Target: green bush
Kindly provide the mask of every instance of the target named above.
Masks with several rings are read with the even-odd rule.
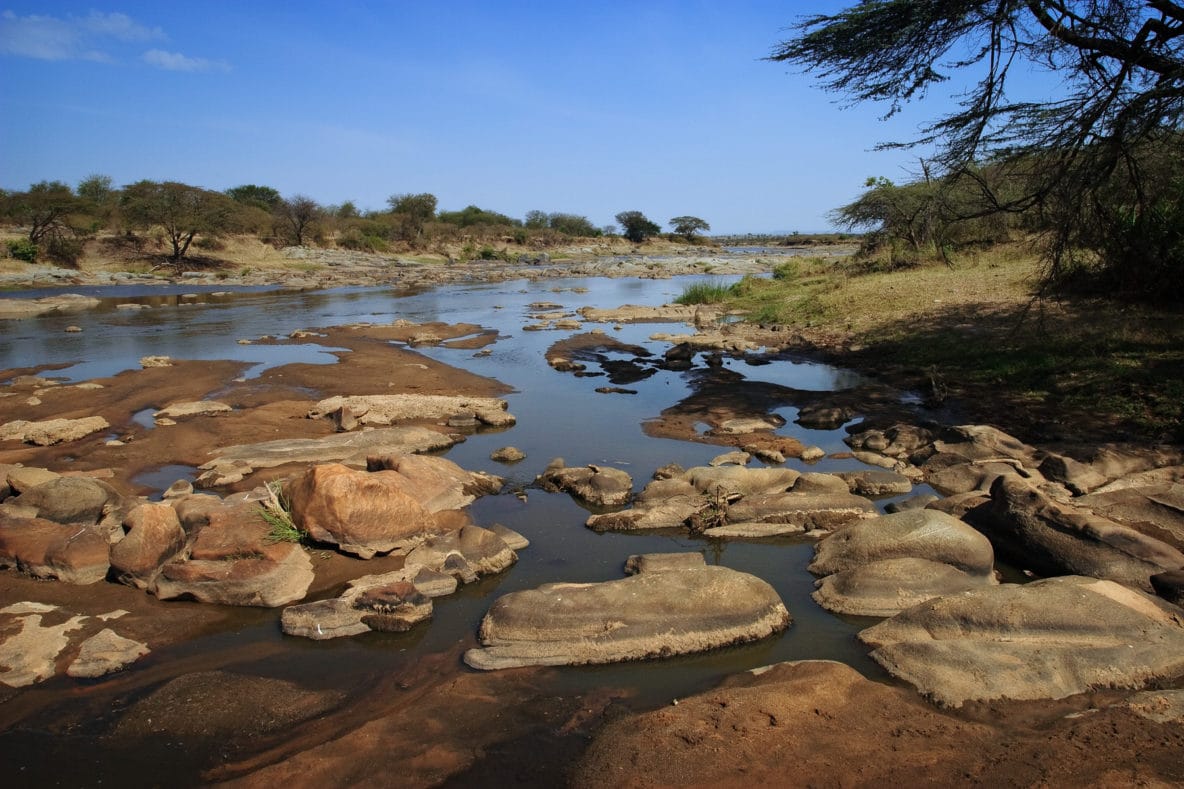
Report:
[[[38,246],[27,239],[9,239],[6,244],[9,257],[31,263],[35,263],[38,252]]]

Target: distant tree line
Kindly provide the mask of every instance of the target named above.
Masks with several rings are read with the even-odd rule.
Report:
[[[91,175],[73,188],[59,181],[39,182],[20,192],[0,191],[0,222],[20,228],[25,237],[7,242],[9,255],[31,262],[41,256],[62,264],[76,264],[86,240],[105,233],[104,242],[136,255],[158,248],[175,264],[195,248],[218,250],[221,237],[232,234],[250,234],[276,246],[312,244],[373,252],[425,250],[442,252],[448,244],[463,243],[474,257],[492,257],[494,244],[518,244],[544,248],[579,238],[595,238],[618,233],[615,226],[598,227],[583,215],[532,210],[522,220],[473,205],[455,211],[439,210],[436,196],[429,193],[393,194],[383,210],[360,211],[352,201],[326,206],[303,194],[285,196],[271,187],[248,183],[219,192],[173,181],[140,181],[117,189],[106,175]],[[616,215],[623,237],[637,243],[659,234],[660,227],[638,211],[626,211]],[[671,219],[672,236],[692,243],[711,226],[698,217],[684,216]]]

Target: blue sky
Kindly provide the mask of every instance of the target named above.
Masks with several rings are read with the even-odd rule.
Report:
[[[700,216],[720,233],[827,229],[826,212],[858,196],[868,175],[907,180],[917,153],[873,151],[876,142],[912,137],[920,122],[940,108],[923,104],[882,123],[883,106],[844,107],[805,76],[763,59],[801,14],[836,11],[838,2],[524,2],[230,1],[0,2],[0,187],[18,190],[43,179],[75,183],[92,173],[110,175],[118,186],[141,179],[174,180],[219,190],[247,183],[270,185],[286,195],[307,194],[325,205],[351,200],[364,209],[382,208],[390,194],[431,191],[448,211],[474,204],[520,218],[529,210],[576,212],[603,226],[622,210],[640,210],[659,223],[684,214]]]

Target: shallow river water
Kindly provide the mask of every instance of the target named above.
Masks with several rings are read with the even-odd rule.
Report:
[[[544,351],[571,331],[524,331],[536,302],[551,302],[570,312],[582,306],[669,303],[689,282],[685,278],[669,280],[592,279],[454,286],[415,294],[371,287],[295,293],[270,290],[216,294],[188,287],[114,292],[92,289],[105,303],[94,311],[7,322],[0,326],[0,370],[52,364],[65,367],[47,374],[80,381],[138,367],[140,356],[165,355],[187,359],[241,359],[256,363],[246,376],[293,361],[333,363],[335,358],[316,345],[256,346],[239,344],[237,340],[357,322],[433,321],[473,323],[502,332],[488,356],[476,358],[470,349],[416,349],[433,358],[512,385],[516,391],[505,397],[518,424],[508,430],[475,433],[445,454],[463,467],[508,477],[506,493],[477,500],[471,512],[478,525],[505,524],[531,540],[512,569],[435,601],[435,618],[406,634],[377,634],[317,643],[280,634],[277,611],[236,611],[233,626],[178,646],[162,649],[142,661],[160,680],[171,661],[184,670],[221,668],[353,692],[408,661],[473,642],[480,618],[498,595],[552,581],[598,581],[622,578],[624,562],[631,553],[701,551],[706,560],[758,575],[776,588],[794,619],[789,631],[758,643],[672,660],[555,670],[542,691],[567,696],[603,687],[624,688],[639,708],[659,705],[713,685],[726,675],[778,661],[814,658],[840,659],[869,676],[883,676],[854,635],[870,621],[837,617],[822,610],[810,597],[815,581],[806,570],[814,542],[801,537],[736,542],[693,538],[684,533],[597,534],[583,526],[589,512],[564,494],[550,494],[528,486],[553,457],[562,457],[569,466],[594,463],[628,470],[640,491],[656,468],[671,463],[702,465],[729,447],[646,437],[641,424],[692,393],[698,372],[658,371],[644,380],[628,383],[633,395],[595,393],[608,379],[555,372],[545,362]],[[749,380],[767,381],[810,391],[841,389],[858,382],[856,374],[787,357],[760,366],[729,358],[725,367]],[[668,345],[648,339],[654,332],[687,332],[685,325],[585,325],[581,332],[599,327],[618,340],[644,346],[660,357]],[[795,408],[780,410],[787,423],[779,432],[833,453],[845,451],[844,432],[807,430],[794,424]],[[523,450],[528,458],[512,467],[489,460],[491,451],[509,444]],[[126,775],[117,765],[98,766],[87,757],[89,781]],[[48,747],[39,738],[9,735],[0,749]],[[807,468],[828,471],[863,467],[857,461],[827,458]],[[172,767],[161,767],[158,777],[165,781],[186,757],[182,749],[171,748]],[[71,692],[75,681],[58,679],[42,692]],[[165,469],[158,481],[163,488],[188,469]],[[116,304],[149,303],[151,309],[118,309]],[[85,738],[72,745],[82,756],[89,750]],[[62,779],[63,764],[45,774]],[[82,328],[81,333],[63,333],[71,323]],[[525,502],[512,492],[526,486]],[[807,469],[800,461],[790,460],[788,466]]]

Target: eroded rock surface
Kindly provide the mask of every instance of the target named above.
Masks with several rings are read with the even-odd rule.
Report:
[[[578,467],[567,467],[562,459],[555,459],[548,466],[544,472],[538,479],[544,490],[552,492],[568,492],[577,499],[596,506],[620,506],[628,503],[632,495],[633,480],[628,473],[618,469],[593,465]]]
[[[16,420],[0,425],[0,441],[15,440],[40,446],[48,446],[64,442],[75,441],[110,427],[109,423],[101,415],[74,419],[62,418],[39,421]]]
[[[826,537],[818,543],[810,571],[822,576],[812,597],[823,607],[837,613],[865,616],[890,616],[932,598],[996,584],[993,552],[989,541],[970,526],[946,514],[932,510],[912,510],[859,522]]]
[[[432,515],[407,489],[407,479],[395,471],[366,472],[354,470],[340,464],[325,464],[312,467],[285,488],[295,524],[317,541],[331,544],[362,558],[371,558],[377,553],[385,553],[414,544],[437,527]]]
[[[336,434],[317,439],[283,439],[252,444],[232,446],[216,450],[217,457],[201,466],[204,472],[198,479],[200,485],[211,487],[238,482],[258,468],[269,468],[290,463],[328,463],[337,462],[352,466],[364,466],[370,456],[431,452],[447,448],[458,442],[459,438],[430,429],[419,427],[392,427],[358,432]]]
[[[933,599],[909,609],[859,634],[859,639],[873,648],[872,657],[893,675],[908,682],[928,698],[940,704],[957,707],[971,700],[1016,699],[1055,699],[1101,687],[1138,688],[1184,675],[1184,611],[1160,600],[1115,582],[1067,575],[1022,585],[1007,584]]]
[[[447,419],[458,413],[471,412],[478,422],[495,427],[508,427],[516,423],[515,417],[507,411],[507,401],[497,398],[432,395],[400,394],[396,395],[363,395],[344,397],[338,396],[319,401],[308,413],[309,418],[322,418],[347,408],[359,424],[384,426],[406,421]]]
[[[483,647],[465,652],[465,663],[475,668],[488,670],[530,665],[574,665],[667,657],[760,639],[788,628],[791,618],[773,588],[759,578],[723,567],[705,566],[682,569],[651,569],[620,580],[585,584],[556,583],[499,597],[481,623],[480,638]]]

